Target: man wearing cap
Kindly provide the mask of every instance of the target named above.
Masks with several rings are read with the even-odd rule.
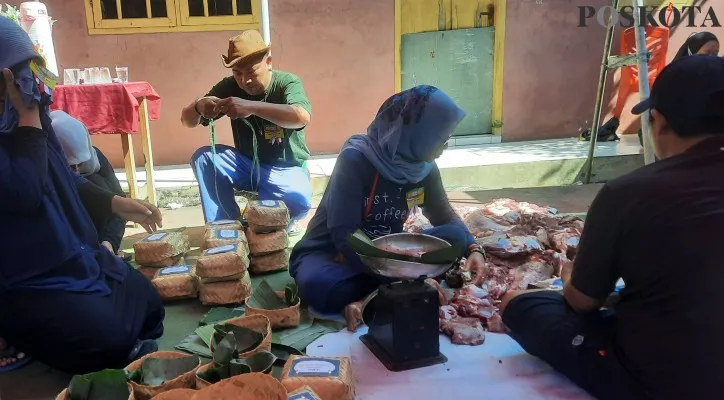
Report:
[[[296,233],[295,222],[304,217],[311,207],[311,186],[308,171],[303,167],[310,154],[306,145],[304,129],[311,119],[311,106],[300,79],[291,73],[272,69],[270,50],[257,30],[250,30],[230,39],[228,55],[222,56],[224,66],[232,70],[233,75],[220,81],[205,96],[195,100],[182,110],[182,123],[187,127],[204,125],[225,115],[231,119],[234,146],[216,145],[216,158],[210,146],[203,147],[194,153],[191,163],[200,187],[201,200],[206,221],[239,218],[240,210],[234,199],[234,189],[258,191],[260,200],[281,200],[286,203],[293,221],[289,233]]]
[[[724,234],[724,69],[724,59],[713,56],[697,55],[676,60],[664,69],[654,83],[650,98],[633,108],[635,115],[650,110],[651,132],[658,161],[605,184],[590,207],[575,263],[565,267],[562,276],[565,283],[563,294],[550,291],[525,291],[506,293],[501,304],[503,319],[512,337],[528,352],[546,361],[555,369],[599,399],[682,399],[716,398],[724,392],[724,317],[724,264],[720,245]],[[600,310],[620,278],[626,283],[615,309]]]

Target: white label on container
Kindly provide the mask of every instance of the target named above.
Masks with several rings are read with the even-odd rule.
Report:
[[[280,207],[279,201],[275,200],[262,200],[264,201],[260,201],[259,204],[264,207]]]
[[[182,265],[184,266],[176,266],[168,267],[164,268],[159,271],[159,276],[178,274],[189,273],[190,271],[190,266],[186,265]]]
[[[206,251],[205,255],[211,255],[235,251],[237,247],[236,245],[228,244],[230,245],[226,245],[210,249]]]
[[[150,242],[158,241],[160,240],[166,236],[166,233],[158,233],[148,236],[145,240],[145,241]]]
[[[236,224],[239,222],[235,220],[231,220],[227,219],[228,220],[222,220],[211,222],[210,225],[215,226],[221,225]]]
[[[289,376],[326,376],[339,377],[339,368],[340,360],[310,359],[298,359],[293,361],[293,364]]]
[[[235,230],[219,230],[217,233],[217,237],[221,239],[235,239],[239,237],[239,231]]]

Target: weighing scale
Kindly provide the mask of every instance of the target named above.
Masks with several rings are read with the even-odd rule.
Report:
[[[360,339],[389,371],[401,371],[419,368],[447,362],[447,357],[440,353],[439,334],[439,296],[436,289],[423,281],[428,278],[436,278],[444,275],[453,264],[426,264],[383,258],[370,257],[360,254],[362,261],[368,268],[370,273],[389,283],[382,284],[375,293],[369,296],[363,307],[363,320],[369,329]],[[401,233],[386,236],[371,241],[377,246],[415,251],[432,251],[452,246],[447,242],[433,236],[418,234]]]

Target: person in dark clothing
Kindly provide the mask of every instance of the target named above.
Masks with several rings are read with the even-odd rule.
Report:
[[[719,42],[717,36],[710,32],[705,31],[691,34],[678,50],[673,60],[677,60],[683,57],[694,55],[713,55],[715,56],[719,54]]]
[[[162,335],[165,311],[159,295],[147,279],[101,245],[89,214],[81,200],[81,195],[92,201],[84,203],[100,214],[117,214],[125,219],[139,223],[148,231],[155,231],[162,221],[159,209],[147,203],[115,195],[93,184],[70,169],[52,127],[48,107],[51,101],[46,85],[41,86],[31,69],[31,63],[43,65],[44,61],[34,49],[32,41],[19,25],[7,18],[0,16],[0,67],[3,77],[0,87],[0,208],[0,292],[0,337],[20,350],[51,367],[70,373],[85,373],[110,368],[121,368],[141,356],[157,349],[155,340]]]
[[[663,70],[654,84],[650,97],[633,108],[634,115],[651,109],[652,136],[656,153],[660,160],[607,183],[597,195],[589,210],[575,263],[564,267],[564,295],[548,291],[506,293],[501,306],[503,319],[512,337],[528,352],[542,359],[599,399],[687,399],[710,398],[724,391],[724,343],[724,320],[720,317],[724,302],[724,267],[721,256],[721,238],[724,234],[724,123],[724,58],[702,55],[677,59]],[[615,308],[601,312],[600,308],[621,278],[625,285]]]
[[[302,298],[317,311],[324,313],[337,313],[346,306],[370,294],[382,283],[377,277],[367,274],[359,256],[347,245],[347,237],[360,227],[372,239],[401,232],[408,216],[420,207],[435,227],[423,233],[441,238],[463,249],[461,256],[467,255],[473,269],[484,266],[483,256],[473,237],[449,204],[435,160],[442,152],[453,131],[466,114],[444,93],[432,86],[419,86],[393,96],[384,102],[365,135],[353,135],[342,148],[324,195],[303,239],[293,248],[289,271],[296,281]]]
[[[72,169],[92,183],[105,190],[121,197],[126,197],[110,163],[102,152],[91,144],[90,136],[87,129],[83,123],[73,118],[63,111],[57,110],[50,113],[53,129],[61,144],[66,159]],[[122,257],[127,256],[119,251],[121,241],[125,232],[126,221],[116,214],[108,216],[91,214],[90,215],[103,246]],[[86,208],[92,211],[92,206]]]

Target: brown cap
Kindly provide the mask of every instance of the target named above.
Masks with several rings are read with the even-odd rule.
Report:
[[[229,44],[228,55],[222,55],[223,64],[226,68],[230,68],[241,61],[257,55],[262,55],[269,51],[269,46],[267,46],[261,34],[255,30],[247,30],[236,36],[229,39]]]

